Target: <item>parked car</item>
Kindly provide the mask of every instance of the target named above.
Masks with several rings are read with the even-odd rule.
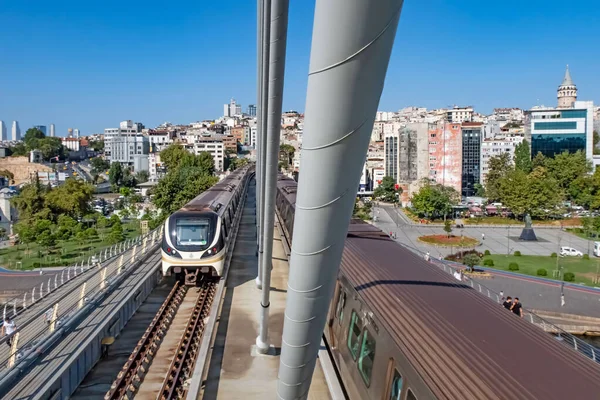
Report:
[[[582,257],[583,255],[584,254],[580,251],[574,248],[570,247],[561,247],[560,254],[562,256],[575,256]]]

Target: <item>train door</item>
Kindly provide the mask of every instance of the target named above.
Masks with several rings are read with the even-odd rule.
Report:
[[[342,335],[340,331],[343,326],[344,309],[345,307],[347,294],[339,281],[338,280],[333,298],[334,300],[330,309],[330,316],[328,324],[328,331],[330,343],[329,343],[332,348],[337,348],[337,337]]]

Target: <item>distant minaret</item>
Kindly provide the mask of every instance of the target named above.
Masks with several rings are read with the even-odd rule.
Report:
[[[577,89],[571,77],[568,64],[567,64],[565,75],[562,83],[559,87],[557,92],[558,104],[558,108],[572,108],[573,104],[577,99]]]
[[[7,128],[5,123],[3,122],[5,121],[0,120],[0,131],[1,139],[2,141],[6,141],[8,140],[7,135]]]
[[[55,137],[55,124],[51,124],[50,127],[50,137]]]

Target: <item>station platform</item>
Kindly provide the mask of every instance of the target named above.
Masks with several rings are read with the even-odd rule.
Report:
[[[197,398],[208,399],[275,399],[286,299],[289,266],[278,229],[274,228],[273,259],[273,267],[271,280],[269,326],[269,340],[272,347],[268,355],[258,354],[254,348],[259,329],[259,315],[261,292],[256,286],[258,260],[256,254],[255,193],[253,184],[249,189],[244,211],[239,229],[228,276],[213,347],[208,368],[208,372],[204,387]],[[317,362],[308,399],[314,400],[332,399],[320,362]]]

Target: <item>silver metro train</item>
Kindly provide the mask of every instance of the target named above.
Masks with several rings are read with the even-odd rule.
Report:
[[[233,172],[218,183],[195,198],[178,211],[174,213],[165,221],[162,242],[162,271],[165,276],[175,275],[180,279],[185,279],[185,283],[191,285],[196,283],[198,277],[222,277],[225,257],[230,243],[230,237],[232,225],[253,168],[249,167],[243,167]]]

